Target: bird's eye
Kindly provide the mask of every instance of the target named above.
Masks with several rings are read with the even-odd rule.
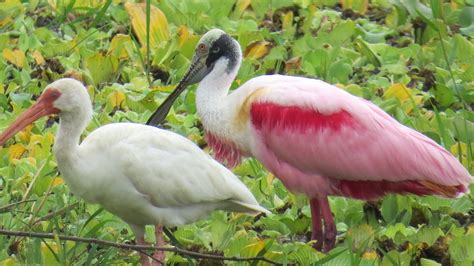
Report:
[[[221,50],[220,49],[219,47],[216,47],[212,48],[211,52],[213,53],[217,53]]]
[[[198,45],[198,49],[202,51],[206,49],[206,45],[202,43]]]

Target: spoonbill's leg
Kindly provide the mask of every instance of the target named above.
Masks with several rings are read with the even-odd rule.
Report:
[[[313,245],[314,249],[321,250],[323,246],[323,232],[322,223],[321,208],[317,198],[312,198],[314,199],[310,199],[311,216],[312,222],[312,233],[311,240],[316,240],[316,241]]]
[[[323,251],[326,252],[330,251],[335,245],[337,232],[333,217],[332,215],[327,197],[323,197],[325,198],[320,198],[318,199],[320,207],[321,207],[321,211],[324,222],[324,246]]]
[[[155,246],[159,248],[163,247],[165,243],[163,236],[163,229],[162,225],[156,225],[155,228],[155,236],[156,242]],[[165,253],[164,251],[160,251],[158,250],[153,254],[153,258],[156,260],[153,260],[152,265],[160,265],[160,266],[165,264]]]
[[[147,255],[141,252],[140,253],[140,262],[142,266],[149,266],[149,260]],[[147,245],[147,244],[144,239],[144,235],[141,236],[136,238],[138,246],[139,245]]]

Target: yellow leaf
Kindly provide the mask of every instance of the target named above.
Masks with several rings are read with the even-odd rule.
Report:
[[[117,91],[115,91],[111,93],[107,97],[110,104],[113,108],[120,108],[123,104],[125,100],[125,95],[123,92]]]
[[[64,184],[64,182],[63,178],[62,178],[58,176],[54,177],[52,186],[54,187],[60,185]]]
[[[282,21],[282,26],[283,30],[288,30],[292,28],[293,26],[293,18],[294,16],[292,11],[289,11],[283,16]]]
[[[474,224],[470,224],[467,228],[467,233],[465,234],[474,234]]]
[[[188,140],[189,139],[195,143],[199,144],[203,144],[204,140],[201,134],[192,133],[187,136]]]
[[[27,157],[26,159],[30,165],[31,165],[35,167],[37,166],[37,163],[35,158],[33,157]]]
[[[466,143],[460,142],[455,142],[450,148],[451,153],[458,158],[460,157],[461,159],[462,164],[466,167],[468,167],[468,148]],[[472,147],[474,150],[474,145]]]
[[[48,2],[54,10],[65,8],[70,5],[71,2],[74,1],[73,8],[74,12],[83,13],[85,13],[85,8],[89,9],[90,8],[94,8],[96,9],[103,5],[106,2],[103,0],[48,0]],[[82,11],[83,12],[78,12],[78,11]]]
[[[31,133],[31,129],[32,131],[33,125],[31,124],[27,126],[17,134],[17,135],[22,142],[28,143],[30,139]]]
[[[22,144],[17,143],[10,146],[8,150],[9,161],[11,162],[12,161],[15,159],[20,159],[25,152],[27,151],[26,147]]]
[[[83,82],[83,74],[80,72],[74,69],[69,69],[62,75],[66,78],[72,78],[77,80]]]
[[[274,175],[270,173],[268,173],[266,177],[267,184],[270,185],[271,185],[274,179]]]
[[[364,253],[362,257],[367,260],[376,260],[378,257],[377,253],[374,251],[368,251]]]
[[[129,57],[129,53],[127,49],[127,48],[132,49],[132,43],[131,39],[129,35],[119,34],[118,34],[113,37],[108,52],[108,54],[112,54],[116,56],[121,59],[127,58]]]
[[[34,58],[37,65],[41,65],[44,64],[45,60],[42,55],[40,51],[36,50],[32,53],[33,58]]]
[[[189,38],[190,34],[189,30],[188,29],[185,25],[181,25],[178,31],[178,40],[180,48],[186,43]]]
[[[235,16],[240,17],[241,17],[242,13],[246,10],[251,3],[251,0],[238,0],[236,4],[235,5],[235,10],[234,12]]]
[[[44,137],[41,135],[36,134],[32,134],[30,137],[30,140],[29,145],[35,145],[41,143]]]
[[[167,93],[171,92],[175,89],[176,85],[167,85],[165,86],[154,86],[152,89],[152,90],[156,90],[162,92],[167,92]]]
[[[264,57],[265,56],[269,53],[272,45],[270,42],[266,41],[262,40],[264,41],[257,41],[252,43],[247,46],[244,52],[244,56],[247,58],[251,58],[257,60]]]
[[[297,70],[301,68],[301,58],[300,56],[296,56],[296,57],[291,58],[285,62],[285,72],[287,72],[287,73],[294,69],[295,70]]]
[[[466,143],[458,142],[454,144],[453,144],[450,148],[451,153],[455,155],[455,156],[459,156],[460,151],[462,156],[467,156],[467,147]]]
[[[151,5],[150,10],[150,48],[154,48],[158,47],[161,43],[169,40],[170,38],[169,28],[166,16],[164,15],[162,11],[155,6]],[[133,29],[140,43],[144,47],[146,47],[146,3],[132,3],[128,2],[125,4],[125,8],[128,13],[130,17]]]
[[[364,14],[367,12],[368,6],[368,0],[340,0],[341,4],[343,9],[350,9],[360,14]]]
[[[4,1],[0,1],[0,9],[1,13],[0,18],[0,27],[3,27],[8,24],[14,21],[12,18],[15,18],[19,15],[24,11],[24,9],[23,5],[20,0],[8,0]]]
[[[402,103],[406,100],[410,98],[411,94],[411,90],[410,90],[404,85],[399,83],[391,85],[384,93],[384,98],[391,98],[395,97],[399,99]]]
[[[0,265],[5,266],[9,266],[20,265],[18,261],[15,258],[11,257],[7,259],[0,262]]]
[[[246,246],[242,249],[241,254],[242,255],[245,257],[252,257],[257,256],[260,251],[265,247],[265,241],[263,240],[258,240],[257,242],[250,244]]]
[[[23,68],[26,60],[24,52],[18,49],[12,50],[8,48],[4,48],[2,53],[4,58],[9,62],[15,65],[20,68]]]
[[[414,95],[416,96],[412,96],[412,100],[406,101],[402,104],[402,105],[404,112],[408,114],[412,112],[415,106],[419,105],[422,101],[423,100],[423,96],[419,95]]]

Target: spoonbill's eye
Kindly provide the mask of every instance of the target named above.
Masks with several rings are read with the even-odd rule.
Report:
[[[203,51],[206,49],[206,45],[202,43],[198,45],[198,50]]]
[[[220,48],[219,47],[216,47],[212,48],[211,52],[215,54],[219,52],[220,50]]]

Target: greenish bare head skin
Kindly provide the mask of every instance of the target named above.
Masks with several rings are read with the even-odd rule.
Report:
[[[219,39],[222,35],[226,34],[223,30],[219,29],[213,29],[209,31],[202,36],[198,44],[204,44],[208,46],[209,47],[211,47],[213,43]]]
[[[205,78],[208,74],[212,72],[217,62],[221,60],[226,60],[220,62],[225,62],[225,72],[228,74],[235,73],[240,65],[242,57],[241,49],[239,43],[234,39],[223,31],[219,29],[212,29],[202,36],[198,43],[190,66],[187,72],[175,89],[155,112],[146,123],[149,125],[158,125],[163,122],[173,103],[184,90],[188,86],[199,82]]]

